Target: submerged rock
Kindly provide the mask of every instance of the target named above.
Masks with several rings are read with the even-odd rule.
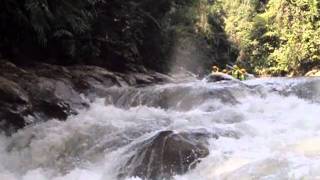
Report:
[[[218,72],[214,72],[216,73],[213,73],[207,76],[206,79],[207,82],[211,82],[226,81],[240,81],[231,76],[230,75]]]
[[[210,136],[205,132],[188,132],[176,133],[172,131],[162,131],[151,138],[141,143],[136,145],[135,150],[135,154],[130,157],[123,167],[120,172],[119,177],[139,177],[143,179],[150,179],[154,180],[171,179],[175,175],[184,174],[189,170],[194,168],[196,164],[200,162],[202,158],[206,157],[209,153],[207,140]]]

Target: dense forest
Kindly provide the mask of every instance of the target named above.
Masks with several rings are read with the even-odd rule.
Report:
[[[77,0],[55,1],[40,0],[34,1],[25,0],[21,1],[15,0],[1,0],[0,13],[0,51],[2,56],[20,64],[27,64],[34,61],[66,65],[83,63],[103,66],[116,71],[121,71],[130,69],[134,70],[143,66],[157,70],[162,72],[167,71],[169,66],[168,62],[177,37],[177,33],[181,30],[180,26],[186,26],[192,35],[195,14],[188,14],[195,5],[196,1],[174,0],[164,0],[158,1],[146,0],[142,1],[134,0],[129,1],[125,0]]]
[[[91,64],[105,67],[115,71],[142,71],[147,68],[162,72],[168,72],[177,70],[176,68],[183,67],[197,74],[205,74],[210,72],[212,64],[222,68],[236,64],[252,73],[260,75],[301,75],[320,66],[320,28],[320,3],[316,0],[180,0],[66,0],[62,1],[34,0],[0,0],[0,56],[19,64],[26,65],[32,62],[41,62],[64,65],[81,64]]]
[[[267,1],[247,0],[220,0],[215,3],[213,7],[213,12],[224,17],[224,28],[233,43],[234,42],[240,51],[236,62],[257,74],[286,75],[300,75],[305,73],[313,68],[318,68],[320,60],[320,43],[319,39],[320,35],[320,10],[320,4],[318,0],[271,0]]]

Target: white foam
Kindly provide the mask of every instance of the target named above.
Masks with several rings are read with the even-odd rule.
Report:
[[[188,180],[199,179],[203,180],[224,179],[320,179],[320,105],[303,100],[293,96],[285,97],[275,94],[269,94],[264,98],[254,95],[239,99],[240,105],[224,105],[223,102],[209,100],[196,108],[186,112],[179,112],[143,106],[127,109],[127,110],[105,105],[101,99],[93,103],[90,109],[81,111],[79,115],[70,117],[64,122],[54,120],[28,127],[9,137],[0,136],[0,180],[95,180],[116,179],[118,166],[124,158],[121,152],[138,140],[149,136],[157,131],[165,129],[181,130],[197,128],[203,128],[210,132],[218,129],[235,131],[240,137],[221,137],[217,140],[210,139],[210,155],[201,162],[196,168],[185,175],[174,177],[178,180]],[[127,180],[137,180],[140,178],[132,177]]]

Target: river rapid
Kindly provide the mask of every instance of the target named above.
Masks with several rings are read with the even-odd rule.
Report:
[[[233,81],[225,81],[209,83],[204,80],[191,82],[150,86],[138,88],[110,88],[107,97],[98,99],[92,102],[89,109],[79,111],[77,115],[71,116],[65,121],[52,120],[26,127],[9,137],[0,135],[0,180],[114,180],[119,179],[118,173],[130,154],[134,153],[132,147],[136,144],[151,137],[158,132],[166,130],[177,132],[199,130],[217,134],[218,138],[208,138],[209,155],[202,159],[200,163],[185,174],[173,176],[174,180],[281,180],[285,179],[296,180],[315,180],[320,178],[320,78],[270,78],[268,79],[255,79],[243,82]],[[140,180],[139,177],[122,177],[128,180]]]

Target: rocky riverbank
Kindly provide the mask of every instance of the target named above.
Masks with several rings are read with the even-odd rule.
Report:
[[[49,119],[54,118],[62,120],[66,119],[69,115],[76,114],[78,109],[88,108],[89,104],[94,98],[103,96],[106,88],[114,86],[118,87],[133,86],[141,86],[172,81],[170,77],[156,72],[148,71],[141,73],[136,72],[120,73],[112,72],[100,67],[84,65],[70,66],[61,66],[39,63],[32,66],[20,67],[8,61],[1,60],[0,65],[0,130],[3,130],[7,135],[27,125],[41,121],[45,121]]]
[[[233,179],[238,176],[248,178],[252,168],[258,167],[257,161],[269,170],[265,171],[258,168],[256,177],[264,177],[269,174],[278,176],[279,172],[274,172],[272,168],[286,172],[289,167],[287,161],[275,166],[273,162],[269,163],[275,152],[283,157],[283,149],[274,149],[274,145],[281,141],[290,152],[285,155],[289,160],[296,151],[292,146],[302,144],[295,141],[301,137],[306,139],[315,136],[318,125],[315,118],[318,114],[320,78],[311,77],[291,78],[271,78],[242,81],[225,78],[216,73],[202,80],[182,74],[168,76],[151,71],[118,73],[94,66],[60,66],[38,63],[33,66],[17,66],[4,60],[0,64],[0,108],[1,130],[6,132],[8,136],[0,133],[0,179],[10,179],[17,180],[34,178],[52,180],[67,180],[80,178],[97,180],[106,179],[120,180],[130,178],[157,180],[162,179],[217,179],[222,178]],[[233,169],[224,172],[225,167],[229,167],[230,161],[238,162],[239,158],[244,159],[249,158],[246,165],[241,164]],[[280,179],[291,179],[280,174]],[[265,153],[261,160],[260,151]],[[318,162],[314,156],[309,159]],[[261,140],[265,141],[261,148]]]

